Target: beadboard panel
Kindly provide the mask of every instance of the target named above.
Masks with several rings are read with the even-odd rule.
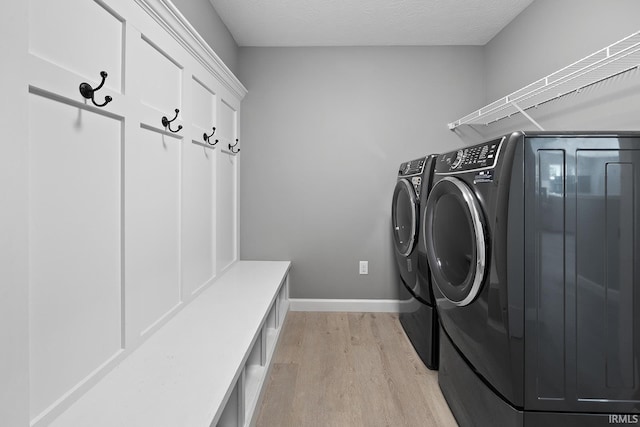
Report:
[[[202,129],[210,135],[212,131],[212,127],[216,126],[216,94],[208,85],[195,76],[192,76],[192,125]],[[202,141],[201,135],[194,135],[198,140]],[[214,132],[213,139],[215,140],[216,135]]]
[[[221,152],[219,156],[218,169],[218,196],[217,203],[220,208],[218,212],[217,226],[218,234],[217,262],[219,269],[223,270],[238,258],[237,230],[238,226],[238,210],[237,205],[238,179],[237,156],[230,154],[228,146],[234,143],[237,133],[237,109],[224,99],[218,103],[219,143]]]
[[[237,112],[235,108],[231,105],[223,100],[220,106],[220,136],[232,142],[236,138],[235,133],[237,117]]]
[[[225,269],[237,259],[237,187],[237,168],[238,164],[237,157],[229,154],[221,152],[218,157],[217,170],[217,240],[217,251],[216,249],[218,271],[222,271]]]
[[[132,326],[131,331],[142,335],[180,303],[180,189],[181,139],[141,127],[136,139],[127,144],[126,158],[127,176],[125,183],[126,200],[125,215],[126,230],[125,251],[126,255],[127,313],[128,320]]]
[[[123,80],[123,23],[121,18],[109,8],[97,1],[75,0],[67,0],[63,2],[53,2],[46,0],[30,0],[29,5],[29,52],[75,73],[99,79],[100,70],[108,71],[109,77],[104,87],[120,92]],[[97,70],[98,63],[101,68]]]
[[[165,113],[169,120],[174,119],[174,110],[182,106],[182,66],[177,55],[172,55],[166,45],[160,46],[148,35],[142,33],[139,45],[134,78],[140,90],[140,99],[143,104]]]
[[[215,226],[216,222],[216,168],[218,151],[189,143],[183,145],[182,206],[182,289],[184,297],[194,294],[216,275],[215,254],[216,231]]]
[[[121,349],[121,176],[122,122],[116,119],[71,105],[59,99],[32,93],[29,98],[29,114],[31,119],[50,134],[56,135],[55,141],[31,131],[29,140],[30,190],[29,240],[30,282],[30,357],[31,416],[37,416]]]

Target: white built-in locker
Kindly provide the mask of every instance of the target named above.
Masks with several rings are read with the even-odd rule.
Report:
[[[228,148],[237,142],[241,99],[247,91],[185,22],[174,7],[162,0],[69,0],[62,2],[29,0],[27,18],[20,14],[22,6],[10,6],[6,13],[28,22],[15,37],[29,38],[26,56],[17,51],[9,58],[16,67],[15,85],[22,85],[27,127],[23,138],[3,142],[26,154],[15,158],[29,193],[24,206],[14,205],[5,209],[27,209],[27,218],[15,225],[26,238],[26,252],[14,255],[29,268],[18,278],[28,283],[28,302],[10,315],[17,321],[28,317],[28,337],[19,342],[28,342],[29,362],[22,365],[22,376],[28,379],[28,401],[16,406],[28,408],[28,416],[3,406],[0,413],[14,411],[11,420],[27,419],[36,427],[47,424],[182,307],[238,259],[238,179],[240,155]],[[81,82],[97,89],[93,101],[80,95]]]

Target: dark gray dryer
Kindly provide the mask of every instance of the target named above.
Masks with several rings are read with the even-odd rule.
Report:
[[[613,420],[638,420],[640,412],[640,268],[640,169],[640,133],[537,133],[520,133],[439,156],[434,173],[434,183],[421,221],[431,238],[426,244],[441,325],[439,385],[461,426],[610,426]]]
[[[420,206],[420,200],[425,199],[430,187],[435,156],[426,157],[400,164],[397,181],[392,200],[392,225],[395,253],[401,285],[410,293],[411,299],[400,314],[400,321],[409,339],[426,366],[431,369],[437,369],[438,345],[437,319],[435,309],[435,303],[429,280],[425,282],[420,278],[429,277],[428,268],[424,262],[421,266],[418,254]]]

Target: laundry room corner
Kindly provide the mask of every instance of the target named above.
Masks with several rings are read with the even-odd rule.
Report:
[[[520,95],[525,88],[535,88],[547,75],[562,76],[562,71],[573,63],[589,57],[600,58],[606,46],[616,43],[639,30],[636,18],[640,13],[640,3],[632,0],[622,0],[613,2],[569,0],[536,0],[504,28],[483,47],[484,61],[484,85],[487,93],[483,104],[487,106],[497,101],[513,99],[509,95]],[[564,95],[526,110],[527,114],[545,130],[575,130],[596,131],[605,129],[636,130],[640,123],[635,112],[640,88],[640,73],[632,59],[628,59],[629,70],[620,74]],[[463,126],[454,130],[462,144],[472,144],[495,138],[515,130],[540,130],[534,123],[521,114],[516,113],[486,126]],[[561,93],[551,88],[552,95]]]
[[[447,149],[459,139],[443,125],[450,118],[483,102],[484,93],[477,68],[482,62],[482,47],[372,47],[280,48],[240,47],[238,76],[248,90],[242,107],[243,165],[241,172],[241,259],[292,259],[291,298],[297,299],[344,300],[395,300],[407,298],[399,293],[390,227],[391,209],[390,200],[398,165],[409,158]],[[359,260],[369,260],[369,275],[359,275]]]

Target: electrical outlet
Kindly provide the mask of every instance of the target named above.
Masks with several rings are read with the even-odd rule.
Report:
[[[368,274],[368,261],[360,261],[359,264],[359,274],[364,275]]]

